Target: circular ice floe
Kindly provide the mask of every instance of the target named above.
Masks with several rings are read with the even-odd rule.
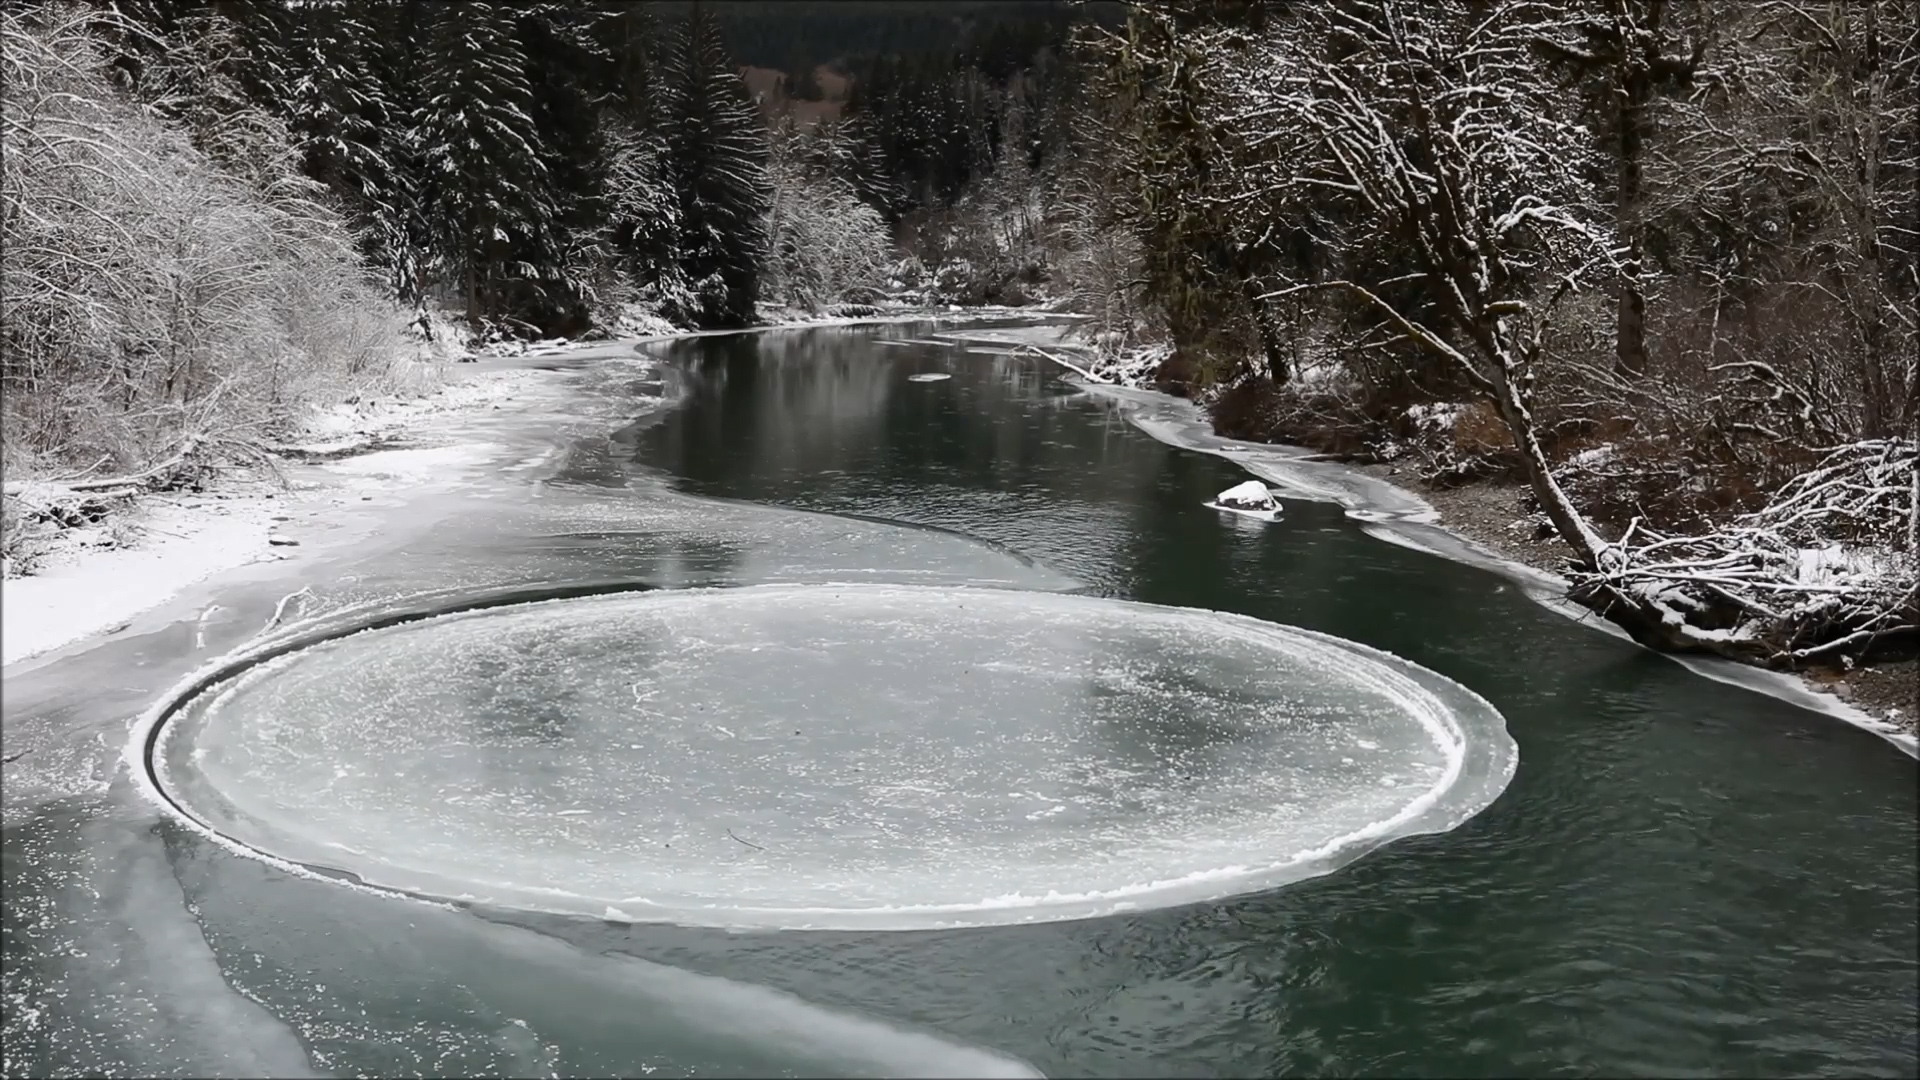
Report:
[[[942,381],[951,379],[951,373],[916,373],[908,376],[908,381],[919,383]]]
[[[152,763],[159,785],[200,824],[261,855],[349,872],[368,884],[429,896],[613,918],[735,926],[902,928],[1075,918],[1226,896],[1325,872],[1398,835],[1447,830],[1489,804],[1511,778],[1517,755],[1499,714],[1460,685],[1390,655],[1318,634],[1231,615],[1078,597],[962,588],[809,585],[646,593],[526,604],[444,616],[340,637],[255,666],[198,694],[165,721]]]

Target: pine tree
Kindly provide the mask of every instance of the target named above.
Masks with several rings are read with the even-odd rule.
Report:
[[[425,167],[423,207],[434,245],[433,263],[448,284],[457,283],[465,299],[466,317],[477,326],[497,316],[524,312],[543,301],[565,272],[544,149],[532,115],[535,101],[526,74],[526,59],[514,32],[512,12],[492,3],[435,6],[428,16],[428,51],[424,54],[421,73],[422,102],[417,111],[415,137]]]
[[[601,87],[601,127],[605,145],[605,185],[608,247],[615,264],[639,287],[656,287],[674,274],[680,239],[680,201],[668,160],[668,96],[662,79],[668,42],[650,5],[607,0],[594,30],[605,61]]]
[[[363,96],[367,117],[366,134],[377,139],[383,169],[366,178],[368,215],[364,241],[372,262],[386,273],[393,296],[414,314],[413,331],[424,340],[431,332],[426,306],[433,241],[424,210],[425,162],[415,126],[423,99],[421,77],[428,46],[426,29],[431,7],[413,0],[345,0],[343,20],[365,70]]]
[[[763,221],[769,202],[766,135],[747,96],[745,84],[734,69],[716,20],[696,3],[681,31],[668,72],[672,124],[667,138],[680,201],[681,244],[680,262],[692,294],[684,314],[703,325],[738,326],[752,320],[757,294],[757,273],[766,248]]]
[[[563,334],[574,335],[586,330],[593,293],[587,277],[603,268],[609,256],[607,245],[611,193],[608,189],[609,146],[602,120],[602,105],[611,97],[609,73],[613,60],[598,37],[597,14],[572,3],[543,2],[519,8],[518,29],[533,101],[530,113],[547,155],[548,193],[554,208],[554,242],[560,254],[559,274],[551,276],[542,321]]]
[[[302,18],[295,22],[288,52],[291,86],[287,96],[291,130],[301,155],[304,173],[325,184],[343,199],[359,225],[370,225],[393,184],[386,150],[398,115],[384,82],[378,77],[362,47],[375,35],[344,0],[317,0],[302,8]]]

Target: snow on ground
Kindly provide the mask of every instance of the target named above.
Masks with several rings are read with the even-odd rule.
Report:
[[[150,499],[130,531],[139,537],[139,546],[107,548],[86,543],[93,537],[77,536],[50,553],[36,575],[0,582],[0,664],[11,664],[124,623],[203,579],[269,556],[277,501],[264,495],[231,499]],[[68,530],[73,533],[94,533],[102,530]]]
[[[99,527],[61,529],[38,558],[35,574],[0,581],[0,665],[9,665],[126,624],[200,581],[298,548],[288,522],[326,518],[327,506],[350,504],[445,478],[485,457],[492,448],[467,440],[448,445],[379,450],[333,461],[304,473],[296,490],[253,479],[230,478],[211,494],[143,496],[121,517]],[[387,396],[357,400],[319,411],[289,450],[314,457],[356,453],[400,436],[422,436],[443,421],[499,406],[524,394],[540,373],[523,369],[492,370],[468,367],[457,372],[439,390],[419,398]]]
[[[426,396],[411,398],[401,395],[367,396],[316,410],[288,449],[320,457],[345,452],[398,433],[429,417],[505,404],[527,388],[540,373],[524,369],[486,370],[468,369]]]
[[[451,445],[389,447],[389,443],[415,439],[462,416],[523,400],[544,374],[535,370],[440,362],[425,381],[433,389],[421,395],[389,394],[359,396],[315,410],[294,438],[278,448],[293,460],[334,459],[304,473],[308,491],[290,491],[265,484],[229,482],[215,495],[146,495],[120,517],[100,527],[61,529],[37,558],[35,574],[0,581],[0,665],[9,665],[118,628],[205,579],[256,562],[280,557],[297,546],[269,542],[284,522],[323,516],[327,507],[414,491],[485,458],[492,448],[456,434]],[[954,318],[922,308],[859,316],[810,316],[781,311],[788,318],[754,330]],[[693,334],[646,312],[634,312],[622,323],[622,345],[632,337],[681,337]],[[612,344],[551,339],[506,349],[481,345],[481,354],[551,355]],[[968,321],[1023,314],[1017,309],[969,309],[962,314]]]

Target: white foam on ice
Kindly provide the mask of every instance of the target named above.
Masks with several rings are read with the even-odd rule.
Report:
[[[1490,803],[1510,779],[1517,756],[1497,712],[1466,689],[1387,654],[1317,634],[1219,613],[1021,592],[904,586],[820,585],[685,591],[519,605],[359,633],[267,662],[202,694],[162,734],[154,761],[163,788],[226,839],[286,864],[335,866],[376,887],[547,911],[732,926],[900,928],[1040,921],[1215,898],[1326,872],[1395,836],[1449,829]],[[1350,747],[1386,744],[1356,767]],[[1036,793],[1057,809],[1034,815]]]

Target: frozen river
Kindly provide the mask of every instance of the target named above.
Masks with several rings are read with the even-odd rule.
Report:
[[[1869,733],[1688,671],[1547,611],[1496,574],[1377,540],[1334,505],[1293,498],[1271,523],[1204,505],[1246,476],[1231,462],[1162,444],[1036,362],[900,326],[712,337],[552,359],[544,408],[474,422],[487,452],[458,458],[459,483],[380,509],[371,536],[207,582],[172,605],[178,619],[9,669],[6,686],[4,1050],[8,1075],[768,1075],[1778,1074],[1911,1075],[1917,1066],[1916,762]]]

